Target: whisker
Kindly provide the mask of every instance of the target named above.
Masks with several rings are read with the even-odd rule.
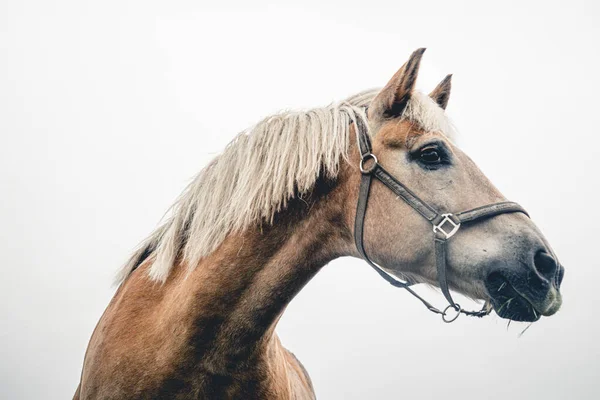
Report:
[[[518,336],[520,339],[524,333],[533,325],[533,322],[531,322]]]
[[[506,305],[507,309],[510,305],[510,304],[514,299],[515,298],[511,298],[508,300],[499,307],[497,311],[499,313]]]

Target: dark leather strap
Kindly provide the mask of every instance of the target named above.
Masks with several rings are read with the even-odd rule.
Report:
[[[508,202],[501,202],[476,208],[463,212],[455,214],[455,215],[461,223],[473,222],[483,218],[488,218],[505,213],[521,212],[529,217],[529,214],[521,206],[516,203],[506,201]]]
[[[450,292],[447,276],[447,242],[458,230],[463,223],[469,223],[496,216],[505,213],[521,212],[528,215],[522,207],[512,202],[501,202],[479,207],[456,214],[441,214],[411,191],[383,168],[371,152],[371,144],[366,123],[359,117],[355,122],[357,130],[357,142],[361,155],[360,167],[362,175],[360,184],[354,230],[355,242],[358,251],[361,256],[378,274],[395,287],[404,288],[421,301],[430,311],[440,314],[445,322],[452,322],[462,313],[467,315],[481,317],[488,314],[491,310],[485,306],[479,311],[464,311],[453,299]],[[403,282],[395,278],[386,272],[369,258],[364,247],[364,224],[373,177],[375,177],[394,193],[408,204],[433,225],[435,259],[439,286],[449,305],[442,311],[433,306],[410,288],[412,282]],[[447,317],[448,308],[452,308],[458,313],[453,317]],[[363,165],[368,161],[370,165]]]
[[[354,121],[356,129],[357,142],[361,157],[361,159],[368,155],[372,153],[372,148],[370,138],[368,134],[364,134],[364,132],[368,132],[368,126],[366,125],[366,121],[359,117]]]
[[[372,175],[368,174],[363,174],[360,181],[358,200],[355,221],[354,234],[355,240],[355,244],[359,253],[365,260],[369,259],[364,248],[363,238],[364,234],[364,222],[372,179]]]
[[[436,235],[434,238],[434,247],[436,266],[438,278],[438,282],[440,283],[440,288],[443,294],[451,306],[453,306],[456,310],[456,305],[449,291],[448,283],[447,279],[446,254],[446,246],[447,240]]]
[[[400,197],[420,214],[429,221],[433,221],[439,214],[431,207],[420,199],[409,189],[398,181],[381,166],[377,165],[374,170],[373,174],[396,195]]]

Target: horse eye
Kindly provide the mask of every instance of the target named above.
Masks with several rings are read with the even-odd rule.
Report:
[[[441,158],[440,154],[437,149],[433,148],[426,148],[421,151],[420,155],[420,159],[424,162],[429,164],[433,164],[441,162]]]

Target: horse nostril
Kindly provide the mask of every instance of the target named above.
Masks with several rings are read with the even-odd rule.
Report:
[[[554,258],[547,253],[543,251],[538,251],[534,257],[534,262],[535,268],[540,275],[548,280],[548,281],[553,282],[556,278],[557,271],[558,269],[558,265]]]

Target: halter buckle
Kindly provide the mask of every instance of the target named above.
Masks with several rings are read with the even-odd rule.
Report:
[[[461,224],[454,221],[454,215],[450,213],[440,215],[444,218],[437,224],[433,225],[433,233],[441,232],[445,236],[445,240],[451,238],[458,230]],[[448,232],[442,228],[447,223],[451,225],[451,230]]]

